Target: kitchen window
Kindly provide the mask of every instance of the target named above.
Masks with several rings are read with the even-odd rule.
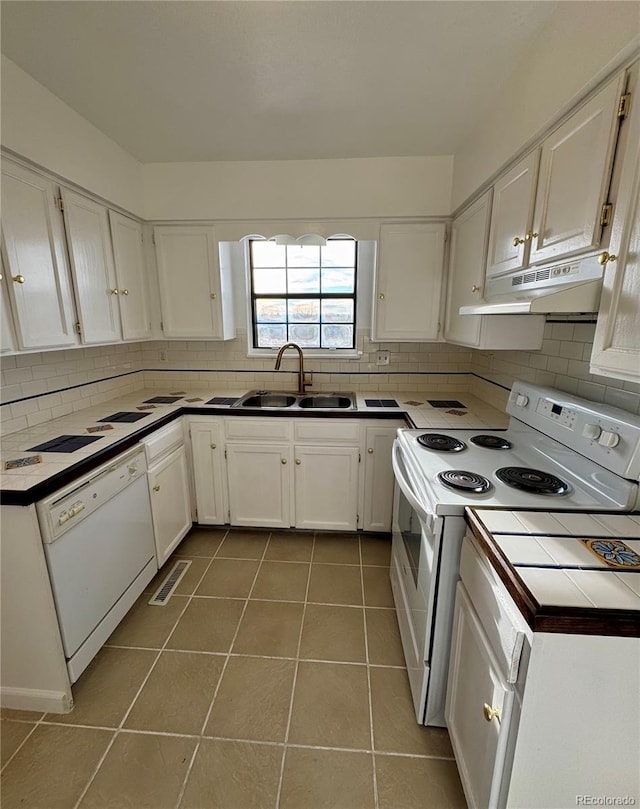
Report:
[[[354,351],[356,336],[356,308],[357,242],[351,238],[328,239],[325,245],[278,244],[274,241],[250,240],[249,250],[253,344],[254,349],[276,349],[287,342],[295,342],[305,349],[317,350]]]

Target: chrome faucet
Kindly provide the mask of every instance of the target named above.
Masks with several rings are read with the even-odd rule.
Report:
[[[298,352],[299,358],[298,381],[298,387],[297,394],[303,394],[306,392],[305,388],[308,383],[305,381],[304,362],[304,358],[302,349],[297,343],[290,342],[283,345],[278,352],[275,365],[275,370],[280,370],[283,355],[286,350],[290,348],[294,349]]]

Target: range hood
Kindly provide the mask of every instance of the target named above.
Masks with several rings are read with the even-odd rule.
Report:
[[[459,311],[461,315],[540,314],[552,313],[563,314],[589,313],[598,311],[604,267],[599,263],[597,255],[541,268],[531,268],[525,271],[521,270],[501,277],[488,279],[485,288],[485,299],[477,304],[462,306]]]

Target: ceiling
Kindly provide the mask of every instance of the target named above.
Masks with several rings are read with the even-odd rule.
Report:
[[[556,3],[524,0],[505,2],[433,0],[291,0],[284,2],[241,0],[176,0],[70,0],[2,0],[2,52],[141,162],[265,160],[434,155],[455,153],[556,9]]]

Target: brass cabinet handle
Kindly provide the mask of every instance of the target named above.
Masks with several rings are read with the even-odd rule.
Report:
[[[538,237],[538,232],[530,231],[528,231],[525,236],[525,240],[528,241]]]
[[[156,484],[153,488],[153,491],[157,492],[160,491],[160,485]]]
[[[211,449],[214,450],[215,450],[217,445],[215,443],[211,443],[210,446]]]
[[[471,291],[475,293],[476,292],[480,291],[480,287],[481,286],[473,284],[471,288]]]
[[[120,290],[121,294],[126,296],[126,295],[130,294],[129,293],[128,289],[124,289]]]
[[[25,279],[23,275],[19,274],[15,276],[14,275],[12,280],[17,283],[21,284],[25,284]]]
[[[110,292],[113,295],[117,295],[119,294],[119,290],[117,289],[111,289]]]
[[[607,251],[603,251],[598,257],[598,263],[603,266],[610,262],[614,262],[617,260],[617,256],[609,253]]]
[[[525,239],[517,237],[516,236],[513,240],[513,246],[516,247],[520,245],[525,243]]]
[[[489,723],[494,718],[500,719],[500,710],[494,708],[486,703],[484,703],[483,708],[483,713],[485,718]]]
[[[301,460],[299,459],[295,459],[295,463],[296,465],[300,465],[301,464]]]
[[[373,448],[368,448],[368,450],[367,450],[369,454],[373,454],[374,450]]]
[[[383,300],[385,299],[385,295],[382,293],[378,294],[379,300]]]
[[[211,293],[210,295],[210,299],[215,300],[217,299],[217,297],[216,293]]]
[[[287,464],[287,460],[286,458],[282,458],[281,460],[281,464],[285,465]]]

